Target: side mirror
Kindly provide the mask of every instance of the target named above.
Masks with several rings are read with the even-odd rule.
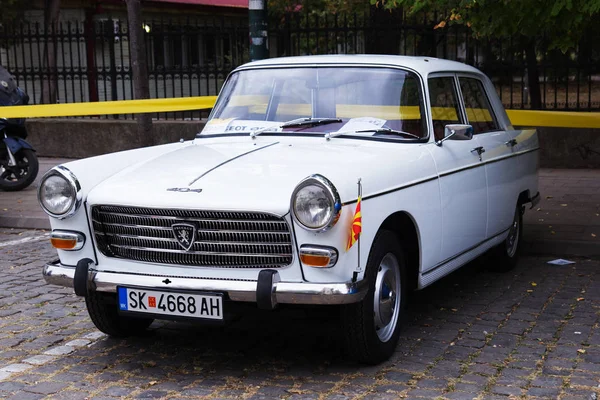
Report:
[[[439,146],[441,146],[443,142],[449,139],[456,140],[471,140],[473,136],[473,129],[471,125],[456,124],[446,125],[444,129],[444,138],[435,142]]]

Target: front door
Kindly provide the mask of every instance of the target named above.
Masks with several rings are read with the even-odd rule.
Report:
[[[441,248],[439,265],[469,250],[484,241],[486,237],[487,205],[487,190],[485,168],[477,148],[483,146],[476,137],[470,140],[446,140],[439,146],[433,142],[428,146],[436,163],[439,177],[442,215],[441,228]],[[435,140],[443,139],[445,124],[465,124],[466,120],[463,109],[460,105],[456,75],[431,76],[428,81]]]
[[[494,90],[493,86],[486,87],[480,77],[468,75],[459,75],[458,78],[468,123],[473,127],[474,136],[485,150],[481,157],[485,165],[488,196],[487,231],[485,236],[489,239],[505,231],[513,221],[517,199],[515,191],[510,188],[507,178],[507,172],[515,160],[510,158],[512,150],[511,139],[499,122],[491,105],[490,97],[486,94],[486,90]]]

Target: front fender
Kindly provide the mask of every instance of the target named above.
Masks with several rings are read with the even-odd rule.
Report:
[[[5,139],[4,137],[4,142],[7,147],[11,152],[11,153],[15,154],[23,148],[28,149],[35,151],[31,145],[25,140],[21,138],[10,137],[6,137]]]

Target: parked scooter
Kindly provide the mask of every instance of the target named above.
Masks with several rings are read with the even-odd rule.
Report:
[[[27,133],[24,118],[12,119],[0,118],[0,134],[3,139],[0,145],[0,189],[6,191],[16,191],[24,189],[34,181],[38,173],[39,167],[38,161],[34,148],[26,141]],[[0,106],[6,106],[27,105],[29,101],[29,96],[17,86],[14,77],[0,65]]]

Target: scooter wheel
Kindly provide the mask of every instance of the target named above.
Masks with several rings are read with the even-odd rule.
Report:
[[[34,182],[39,170],[39,165],[37,157],[34,151],[30,149],[23,148],[14,155],[16,163],[16,166],[8,166],[7,159],[3,160],[0,166],[0,189],[7,191],[18,191],[27,187]]]

